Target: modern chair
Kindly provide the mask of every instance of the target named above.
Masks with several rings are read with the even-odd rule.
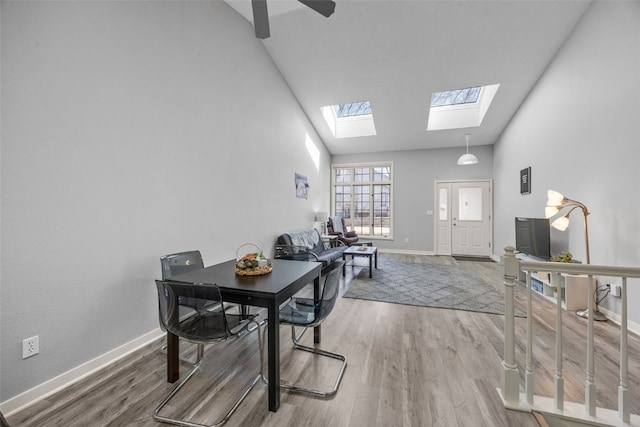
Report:
[[[229,314],[223,309],[224,305],[218,286],[210,284],[188,284],[177,282],[156,280],[159,302],[159,312],[161,321],[165,329],[184,340],[198,344],[197,361],[191,370],[172,390],[161,402],[153,412],[153,418],[157,421],[185,426],[204,426],[185,420],[174,419],[159,415],[161,411],[196,372],[201,365],[204,353],[203,348],[203,343],[219,342],[243,336],[257,329],[259,343],[260,357],[260,364],[264,363],[262,353],[263,349],[260,325],[254,317],[247,317],[241,314]],[[223,417],[209,426],[214,427],[224,424],[232,415],[262,376],[258,373],[239,398]],[[187,313],[179,301],[184,299],[197,302],[197,307],[209,307],[204,311],[192,308]],[[189,405],[193,404],[192,399],[198,396],[189,396]],[[256,325],[255,329],[248,328],[251,323]],[[207,405],[210,400],[210,395],[207,399]]]
[[[203,258],[199,250],[189,251],[172,254],[161,257],[162,276],[162,280],[167,280],[172,278],[177,275],[199,269],[204,268]],[[240,310],[242,314],[249,316],[249,306],[240,305]],[[234,304],[226,304],[224,308],[228,309],[237,306]],[[181,300],[181,305],[188,305],[190,304],[188,300]]]
[[[305,393],[320,397],[329,397],[335,394],[338,389],[347,365],[346,357],[343,355],[300,344],[300,340],[307,329],[320,325],[329,315],[333,309],[338,297],[340,274],[345,262],[341,260],[334,263],[326,274],[320,299],[297,297],[292,297],[290,301],[280,309],[280,324],[291,325],[291,333],[294,350],[300,350],[342,361],[337,378],[332,389],[328,391],[322,391],[292,384],[282,381],[280,387],[291,391]],[[296,336],[295,327],[302,327],[300,334]],[[268,382],[262,369],[262,378],[264,382]]]
[[[162,274],[162,280],[165,281],[177,275],[204,268],[203,258],[199,250],[195,250],[165,255],[160,258]],[[188,307],[196,309],[203,309],[203,307],[198,307],[198,304],[202,304],[202,301],[193,301],[186,298],[180,298],[179,304]],[[182,359],[186,362],[193,364],[197,362],[192,360]],[[161,320],[160,321],[161,328],[165,330]],[[163,352],[166,348],[166,343],[162,348]],[[203,349],[198,348],[197,352],[203,351]],[[198,347],[203,347],[201,343]]]
[[[333,217],[329,217],[327,224],[327,231],[329,235],[336,235],[340,241],[342,241],[345,245],[350,246],[358,242],[359,238],[355,231],[348,231],[343,217]],[[339,218],[339,224],[334,224],[334,219],[336,223]]]

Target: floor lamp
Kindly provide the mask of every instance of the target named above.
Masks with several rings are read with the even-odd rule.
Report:
[[[548,198],[545,210],[545,217],[549,219],[555,219],[551,222],[551,226],[561,231],[565,231],[569,224],[569,216],[576,208],[582,211],[584,222],[584,235],[586,254],[586,263],[590,265],[590,255],[588,229],[587,217],[589,214],[587,207],[582,203],[575,200],[568,199],[562,194],[552,190],[548,190]],[[596,299],[594,311],[590,307],[576,312],[577,315],[584,318],[588,318],[591,313],[593,313],[593,319],[599,321],[603,321],[607,320],[606,316],[598,311],[598,303]],[[563,211],[567,213],[562,214]]]

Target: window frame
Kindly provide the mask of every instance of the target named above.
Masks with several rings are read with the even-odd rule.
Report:
[[[394,240],[394,192],[393,185],[394,165],[392,161],[378,162],[331,164],[331,215],[336,215],[336,205],[337,187],[350,187],[349,198],[349,218],[345,218],[346,222],[351,225],[350,230],[356,228],[356,211],[355,206],[357,202],[357,193],[354,189],[357,187],[368,186],[370,197],[368,203],[369,214],[368,218],[373,219],[368,226],[369,230],[369,234],[362,234],[356,229],[360,238],[371,240]],[[375,235],[375,214],[374,187],[381,185],[389,185],[388,198],[389,196],[388,205],[389,230],[388,234],[381,234]],[[375,181],[375,169],[381,167],[389,167],[389,181]],[[350,182],[337,182],[336,177],[338,169],[350,169]],[[355,169],[369,168],[369,179],[365,181],[355,179]]]

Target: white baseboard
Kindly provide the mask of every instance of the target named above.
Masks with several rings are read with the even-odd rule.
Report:
[[[18,395],[4,402],[0,403],[0,410],[5,416],[9,416],[67,387],[105,367],[167,334],[158,328],[150,332],[79,366]]]
[[[604,314],[609,320],[618,325],[621,325],[621,316],[614,312],[606,309],[599,305],[598,310]],[[636,335],[640,336],[640,324],[632,321],[627,320],[627,330],[635,334]]]

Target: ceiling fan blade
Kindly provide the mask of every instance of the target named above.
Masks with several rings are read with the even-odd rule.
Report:
[[[270,37],[270,33],[268,13],[266,0],[252,0],[252,5],[254,22],[254,26],[256,37],[261,39],[265,39]]]
[[[334,13],[336,4],[334,1],[328,0],[297,0],[317,12],[321,14],[326,17],[330,16]]]

